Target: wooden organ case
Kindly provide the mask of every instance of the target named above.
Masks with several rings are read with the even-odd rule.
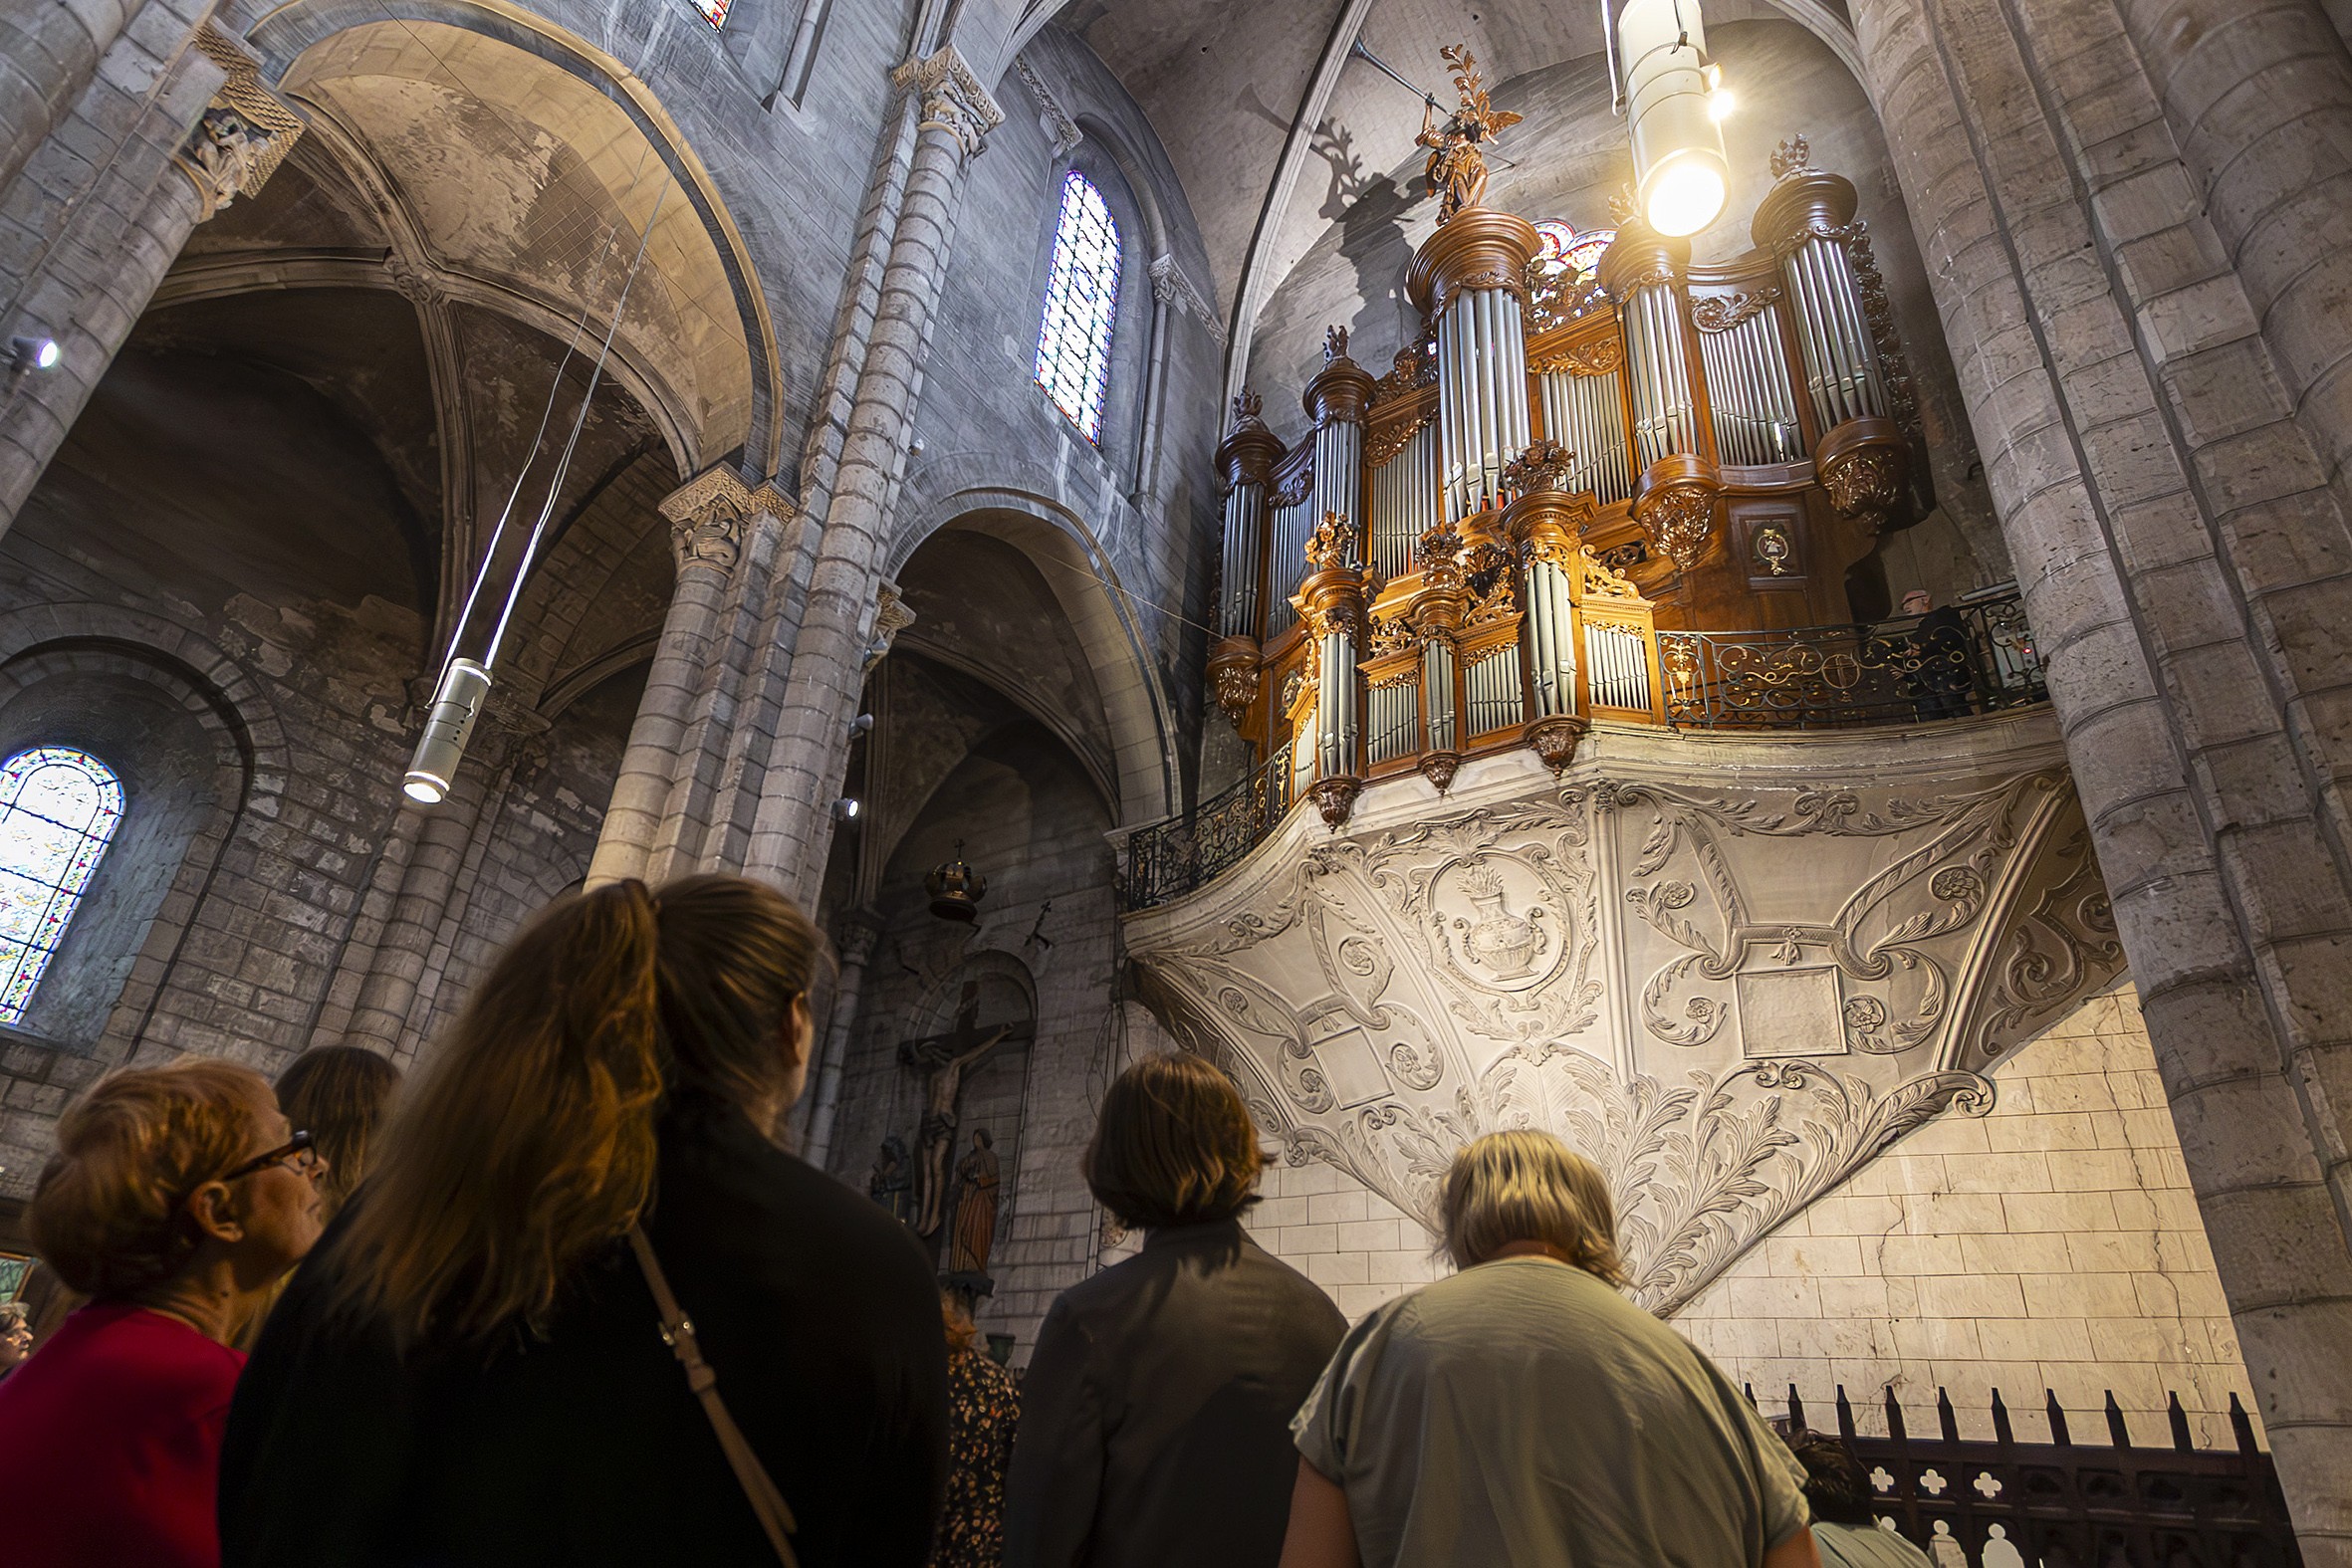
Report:
[[[1328,334],[1324,366],[1303,391],[1311,433],[1289,446],[1264,423],[1260,398],[1245,391],[1217,455],[1225,498],[1224,571],[1210,671],[1219,706],[1280,778],[1270,782],[1288,798],[1309,795],[1336,825],[1366,782],[1417,769],[1444,790],[1464,757],[1526,744],[1559,770],[1594,718],[1666,723],[1657,632],[1818,626],[1850,620],[1845,578],[1887,525],[1910,517],[1925,464],[1911,387],[1850,181],[1811,166],[1802,137],[1782,144],[1751,229],[1757,248],[1725,265],[1692,267],[1687,244],[1626,221],[1589,277],[1537,267],[1538,233],[1524,218],[1474,204],[1453,213],[1418,251],[1406,282],[1425,329],[1378,379],[1348,357],[1345,332]]]

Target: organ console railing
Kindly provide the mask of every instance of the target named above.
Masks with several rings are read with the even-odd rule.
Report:
[[[1425,329],[1377,380],[1348,356],[1347,333],[1334,328],[1302,400],[1312,433],[1290,446],[1267,425],[1258,395],[1244,392],[1217,458],[1225,491],[1225,578],[1210,669],[1219,705],[1263,759],[1288,752],[1287,796],[1310,796],[1336,825],[1366,781],[1417,769],[1444,789],[1466,756],[1523,744],[1561,769],[1593,718],[1667,723],[1656,631],[1796,627],[1848,620],[1844,575],[1912,500],[1917,414],[1850,181],[1812,167],[1801,136],[1782,144],[1751,229],[1758,248],[1724,265],[1691,266],[1688,244],[1625,223],[1589,278],[1543,270],[1535,228],[1518,216],[1472,204],[1450,214],[1417,253],[1405,282]]]

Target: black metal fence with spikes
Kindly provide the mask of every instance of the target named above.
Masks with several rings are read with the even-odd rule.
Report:
[[[1997,1389],[1991,1395],[1992,1441],[1963,1440],[1947,1391],[1937,1390],[1938,1437],[1913,1437],[1892,1388],[1883,1397],[1885,1437],[1860,1435],[1842,1384],[1834,1401],[1837,1433],[1852,1447],[1870,1478],[1881,1519],[1928,1552],[1941,1568],[2300,1568],[2301,1561],[2270,1456],[2258,1447],[2245,1411],[2233,1393],[2229,1413],[2235,1444],[2232,1450],[2199,1450],[2176,1392],[2168,1400],[2169,1447],[2137,1447],[2111,1390],[2105,1398],[2108,1444],[2076,1443],[2055,1392],[2044,1390],[2049,1444],[2016,1442],[2009,1411]],[[1810,1426],[1801,1395],[1790,1385],[1786,1425],[1791,1430]]]

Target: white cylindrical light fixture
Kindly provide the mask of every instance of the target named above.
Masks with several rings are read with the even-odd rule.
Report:
[[[1712,111],[1710,85],[1705,72],[1705,35],[1699,0],[1626,0],[1617,25],[1626,74],[1629,126],[1636,173],[1636,201],[1644,221],[1659,234],[1682,238],[1706,228],[1721,212],[1729,195],[1729,169],[1719,122]]]
[[[445,672],[430,709],[414,757],[403,781],[403,790],[412,801],[434,805],[446,797],[474,727],[491,689],[491,674],[481,663],[466,659],[453,659]]]

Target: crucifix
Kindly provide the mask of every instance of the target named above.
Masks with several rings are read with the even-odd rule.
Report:
[[[897,1047],[901,1065],[924,1072],[925,1106],[920,1128],[915,1174],[917,1233],[927,1236],[935,1234],[943,1222],[958,1123],[957,1103],[965,1074],[1005,1042],[1032,1039],[1035,1025],[1028,1023],[998,1025],[984,1031],[979,1023],[979,982],[970,980],[963,985],[953,1028],[943,1033],[904,1040]]]

